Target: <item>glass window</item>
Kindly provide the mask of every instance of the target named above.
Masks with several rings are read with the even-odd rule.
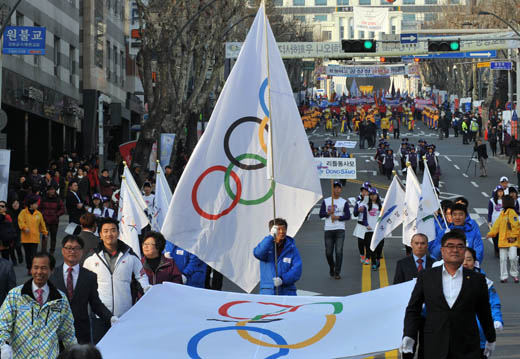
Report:
[[[354,20],[351,16],[348,21],[349,25],[349,38],[352,39],[354,38]]]
[[[413,13],[404,13],[403,16],[402,20],[405,22],[411,22],[416,20],[415,14]]]
[[[372,32],[372,31],[368,33],[368,38],[370,39],[374,39],[375,35],[375,32]]]
[[[303,23],[306,20],[304,15],[297,15],[299,16],[295,16],[292,18],[296,21],[299,21]]]
[[[76,54],[76,50],[71,44],[69,47],[69,72],[70,70],[69,77],[69,83],[74,86],[74,76],[76,73],[75,58]]]
[[[60,51],[60,38],[56,36],[54,36],[54,40],[53,44],[54,50],[54,75],[58,77],[59,79],[59,68],[61,60]]]
[[[460,4],[460,0],[450,0],[450,4]]]
[[[322,41],[328,41],[332,39],[332,31],[323,31],[322,34]]]
[[[337,5],[349,5],[349,0],[337,0]]]
[[[24,15],[22,13],[18,12],[16,12],[16,26],[24,26]]]
[[[339,31],[339,37],[340,39],[344,39],[345,34],[345,30],[344,26],[340,26]]]
[[[425,4],[428,5],[436,5],[438,4],[438,0],[425,0]]]
[[[327,21],[327,15],[315,15],[314,17],[314,21],[318,22],[322,22]]]
[[[424,17],[424,20],[427,22],[436,21],[437,19],[437,14],[433,13],[426,13]]]
[[[359,0],[359,5],[371,5],[371,0]]]
[[[315,6],[326,6],[327,4],[327,0],[315,0]]]
[[[293,0],[293,6],[305,6],[305,0]]]
[[[359,31],[359,37],[360,39],[364,39],[365,37],[365,32],[363,31]]]
[[[413,5],[415,4],[415,0],[403,0],[403,4],[406,5]]]
[[[283,6],[283,0],[274,0],[274,5],[277,6]]]

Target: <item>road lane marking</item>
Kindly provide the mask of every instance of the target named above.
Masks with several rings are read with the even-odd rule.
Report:
[[[368,265],[362,264],[362,286],[361,288],[362,292],[366,292],[371,290],[371,265]]]
[[[448,156],[444,155],[443,157],[446,157],[444,158],[450,162],[452,162],[452,161]]]
[[[379,276],[380,288],[386,287],[389,285],[389,281],[387,268],[385,259],[383,256],[380,261]],[[391,351],[385,352],[385,359],[398,359],[398,352],[397,350],[393,350]]]
[[[489,198],[489,195],[485,192],[481,192],[481,193],[484,197]]]
[[[470,177],[465,173],[462,174],[462,175],[467,178]]]
[[[454,164],[454,167],[458,170],[460,170],[460,167],[458,165]]]
[[[386,190],[388,190],[389,185],[382,184],[371,182],[371,186],[374,187]],[[352,183],[363,184],[365,181],[354,179],[348,179],[347,182]],[[371,171],[369,172],[374,172],[378,173],[375,171]],[[357,172],[362,172],[360,171],[359,171]]]
[[[474,187],[478,188],[479,186],[476,182],[472,181],[470,182]]]

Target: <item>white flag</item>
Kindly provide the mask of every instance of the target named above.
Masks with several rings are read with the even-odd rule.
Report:
[[[120,223],[120,239],[125,243],[130,246],[135,253],[141,258],[141,254],[138,236],[141,231],[141,229],[148,225],[148,218],[144,212],[138,207],[136,198],[130,189],[128,178],[124,176],[121,185],[119,211]]]
[[[128,189],[133,195],[136,205],[145,213],[148,207],[148,206],[143,197],[141,191],[137,185],[128,167],[125,164],[123,174],[125,178],[127,183]],[[121,211],[119,211],[119,215],[118,219],[121,220]],[[118,206],[121,207],[121,204]],[[121,191],[122,193],[122,188]]]
[[[403,222],[403,216],[405,192],[398,179],[395,175],[385,197],[380,216],[378,219],[377,224],[372,237],[371,246],[371,250],[375,250],[378,244],[398,226]]]
[[[406,190],[404,200],[404,208],[403,213],[404,217],[403,222],[403,244],[410,246],[411,235],[412,236],[417,233],[416,226],[416,220],[419,203],[420,193],[421,189],[420,184],[416,176],[411,167],[408,167],[406,173],[407,171],[406,186]]]
[[[288,236],[294,236],[302,224],[308,212],[321,197],[321,188],[304,129],[296,107],[287,75],[272,33],[261,5],[234,67],[222,91],[206,129],[190,158],[173,196],[162,231],[168,240],[194,254],[248,292],[252,291],[259,280],[259,262],[253,255],[253,249],[269,232],[268,223],[273,217],[273,191],[276,199],[276,216],[288,220]],[[277,182],[273,187],[268,179],[267,160],[269,129],[269,111],[273,114],[272,118],[276,125],[273,133],[274,171]]]
[[[423,180],[421,186],[421,193],[417,216],[417,232],[427,235],[429,241],[435,240],[435,213],[440,207],[440,203],[437,197],[437,194],[433,186],[428,167],[425,165]]]
[[[157,163],[156,181],[155,190],[154,212],[152,215],[152,229],[155,231],[160,231],[163,225],[169,205],[171,202],[172,197],[172,193],[160,163]]]

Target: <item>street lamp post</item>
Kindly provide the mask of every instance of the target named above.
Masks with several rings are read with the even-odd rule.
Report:
[[[516,102],[517,106],[520,106],[520,49],[517,49],[516,68]],[[486,11],[479,11],[478,15],[489,15],[494,17],[509,27],[516,35],[520,37],[520,32],[510,23],[506,20],[499,16],[493,13]],[[511,110],[513,110],[513,102],[510,98],[511,102]],[[518,126],[520,121],[517,121],[517,134],[518,132]]]

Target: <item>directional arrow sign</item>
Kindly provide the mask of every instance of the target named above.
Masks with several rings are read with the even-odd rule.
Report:
[[[490,65],[490,68],[493,70],[505,70],[509,71],[512,70],[512,62],[508,61],[492,61]]]
[[[446,59],[469,58],[493,58],[497,56],[497,50],[490,50],[488,51],[462,52],[443,53],[437,54],[418,55],[410,56],[403,56],[402,59],[405,60],[409,60],[414,58],[429,59]]]
[[[493,58],[497,56],[497,51],[495,50],[490,50],[490,51],[470,52],[465,53],[467,58]]]
[[[403,44],[413,44],[417,43],[418,37],[418,35],[416,34],[400,34],[400,43]]]

